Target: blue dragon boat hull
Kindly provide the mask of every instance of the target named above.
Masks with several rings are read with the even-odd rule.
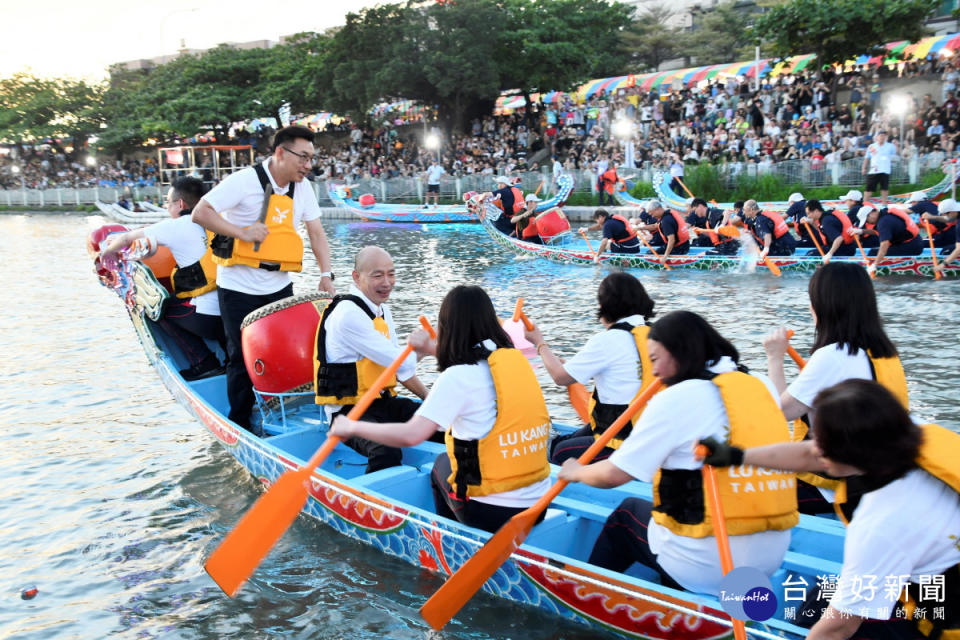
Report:
[[[604,491],[578,485],[570,487],[554,502],[544,521],[535,527],[525,542],[483,587],[485,593],[629,638],[704,640],[732,637],[730,622],[716,598],[665,588],[656,582],[655,574],[636,564],[627,574],[612,573],[586,563],[592,544],[610,512],[627,496],[651,497],[651,486],[634,481],[618,489]],[[487,540],[489,534],[433,514],[429,475],[434,461],[444,450],[442,445],[428,442],[403,450],[403,465],[363,476],[364,459],[342,444],[314,474],[303,515],[321,521],[340,533],[424,569],[445,574],[454,572]],[[187,364],[179,350],[147,319],[161,309],[165,292],[146,266],[123,262],[107,283],[124,301],[131,321],[145,353],[168,390],[229,453],[267,488],[284,472],[300,467],[325,439],[327,424],[322,411],[308,397],[306,402],[279,410],[283,420],[274,421],[278,408],[264,408],[265,437],[257,437],[228,420],[225,376],[187,382],[177,372]],[[838,522],[802,516],[784,565],[773,581],[781,603],[777,615],[764,623],[749,623],[748,634],[755,638],[800,638],[806,631],[784,619],[782,582],[799,578],[816,585],[816,575],[839,574],[844,531]],[[556,425],[559,432],[572,428]]]

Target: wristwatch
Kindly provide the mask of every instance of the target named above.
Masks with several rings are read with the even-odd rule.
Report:
[[[321,272],[320,275],[321,278],[328,277],[333,281],[335,280],[335,274],[331,272],[325,271],[326,272]]]

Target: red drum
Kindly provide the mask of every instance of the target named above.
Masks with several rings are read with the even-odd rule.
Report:
[[[241,341],[245,366],[255,389],[265,393],[279,393],[304,390],[313,386],[314,345],[321,312],[329,302],[327,294],[319,292],[286,298],[260,308],[248,315],[241,325]]]
[[[169,248],[163,246],[159,246],[153,255],[141,259],[142,263],[153,271],[155,277],[159,280],[170,277],[174,268],[176,268],[177,264]]]
[[[546,242],[553,238],[571,230],[571,226],[565,215],[559,207],[554,207],[536,216],[536,223],[538,232],[542,240]]]
[[[358,203],[364,208],[371,207],[375,204],[375,197],[371,194],[364,194],[359,197]]]

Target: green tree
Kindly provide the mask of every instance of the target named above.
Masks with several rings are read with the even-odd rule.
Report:
[[[654,6],[647,9],[633,20],[628,27],[621,32],[620,47],[625,53],[629,70],[633,72],[645,72],[656,71],[663,62],[681,56],[688,48],[689,38],[684,31],[669,24],[675,12],[663,6]]]
[[[288,101],[293,113],[310,113],[323,107],[327,94],[326,85],[327,75],[324,68],[331,40],[331,36],[312,32],[297,33],[285,42],[276,46],[269,50],[268,62],[262,72],[261,79],[260,100],[275,113],[279,106]]]
[[[752,27],[753,17],[747,12],[737,7],[736,0],[729,0],[712,9],[698,14],[694,19],[694,28],[688,39],[689,45],[683,53],[696,59],[696,65],[718,64],[748,59],[754,57],[755,37]]]
[[[10,77],[0,79],[0,139],[10,142],[24,142],[52,138],[68,138],[72,140],[75,148],[81,148],[86,142],[87,137],[98,132],[103,121],[100,107],[103,87],[80,80],[66,78],[54,79],[39,78],[27,73],[17,73]]]
[[[775,6],[758,18],[755,27],[758,35],[773,44],[774,54],[782,57],[811,53],[817,54],[818,65],[842,61],[864,54],[879,53],[884,43],[895,40],[917,40],[927,34],[923,23],[939,4],[938,0],[874,0],[868,3],[861,0],[792,0],[787,3]]]

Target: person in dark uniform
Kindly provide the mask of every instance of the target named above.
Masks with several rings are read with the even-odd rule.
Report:
[[[768,256],[792,256],[796,248],[796,239],[790,234],[786,223],[780,215],[774,212],[762,212],[757,202],[753,199],[745,201],[743,211],[745,224],[752,233],[760,246],[761,252],[761,258]]]
[[[802,224],[802,220],[806,215],[806,204],[807,202],[799,192],[793,192],[788,199],[788,208],[784,214],[784,218],[788,225],[794,227],[799,237],[797,247],[816,247],[809,236],[806,229]],[[820,237],[816,239],[820,242]]]
[[[917,214],[915,206],[928,204],[933,206],[932,213],[927,206],[920,214],[922,228],[924,222],[929,223],[932,233],[934,247],[943,248],[945,253],[952,251],[955,244],[955,229],[958,219],[958,212],[960,212],[960,204],[953,199],[944,199],[938,206],[929,200],[921,201],[909,209]]]
[[[690,252],[690,231],[684,218],[679,212],[665,209],[662,204],[657,201],[652,201],[648,207],[648,212],[658,221],[655,226],[648,225],[647,230],[656,231],[664,243],[664,248],[660,258],[661,262],[665,264],[669,255],[684,255]]]
[[[696,229],[715,229],[725,224],[726,216],[724,210],[716,207],[708,207],[706,201],[701,198],[695,198],[691,204],[690,212],[686,217],[687,224]],[[714,250],[710,253],[718,255],[730,255],[736,253],[739,247],[739,242],[735,239],[716,233],[698,233],[693,246],[710,247]]]
[[[523,212],[526,207],[523,195],[519,188],[513,185],[513,181],[509,178],[504,176],[498,176],[493,179],[499,188],[483,195],[483,199],[491,200],[503,213],[498,219],[493,221],[493,226],[506,235],[516,236],[516,225],[510,221],[512,217]]]
[[[956,260],[960,255],[960,225],[954,225],[955,239],[956,242],[954,248],[950,254],[935,267],[936,271],[942,274],[944,273],[946,267]]]
[[[850,232],[853,227],[853,223],[844,212],[832,210],[825,213],[820,200],[812,199],[806,202],[806,216],[801,219],[801,223],[806,222],[810,226],[821,249],[824,253],[824,261],[828,262],[834,256],[851,256],[855,254],[857,247]],[[806,256],[820,256],[820,250],[814,249],[807,252]]]
[[[923,252],[924,245],[919,233],[919,227],[909,216],[906,212],[893,208],[883,211],[879,211],[871,205],[864,205],[858,212],[860,223],[859,228],[854,229],[850,232],[857,235],[863,235],[866,225],[875,225],[875,232],[880,246],[870,249],[869,256],[876,256],[869,268],[872,274],[876,269],[876,265],[883,261],[887,256],[917,256]]]
[[[638,253],[640,242],[637,236],[637,232],[633,229],[628,220],[619,214],[612,215],[604,209],[597,209],[594,214],[595,222],[601,226],[603,238],[597,252],[597,258],[606,251],[617,253]]]

